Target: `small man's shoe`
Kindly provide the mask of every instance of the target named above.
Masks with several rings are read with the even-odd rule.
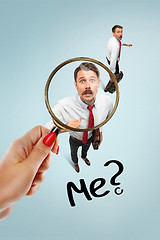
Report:
[[[117,90],[116,89],[114,82],[112,82],[112,84],[109,90],[107,91],[110,92],[112,94],[113,93]]]
[[[74,163],[74,169],[77,171],[75,172],[79,172],[80,171],[78,163]]]
[[[83,159],[88,166],[92,165],[91,164],[90,161],[86,158],[84,159]]]

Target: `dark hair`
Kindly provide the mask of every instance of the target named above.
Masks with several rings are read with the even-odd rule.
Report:
[[[120,28],[123,29],[123,27],[119,25],[116,25],[112,27],[112,32],[114,33],[116,29],[116,28]]]
[[[88,71],[91,70],[95,72],[98,78],[99,78],[100,74],[98,68],[92,63],[86,62],[81,63],[75,70],[74,73],[74,78],[76,82],[77,80],[77,75],[80,70]]]

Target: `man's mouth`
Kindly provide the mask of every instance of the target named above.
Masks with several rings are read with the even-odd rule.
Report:
[[[85,90],[82,95],[85,95],[92,94],[94,93],[90,90]]]

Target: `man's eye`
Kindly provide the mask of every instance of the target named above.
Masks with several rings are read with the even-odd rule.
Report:
[[[81,80],[80,83],[84,83],[84,80]]]
[[[94,82],[95,82],[95,79],[92,79],[89,81]]]

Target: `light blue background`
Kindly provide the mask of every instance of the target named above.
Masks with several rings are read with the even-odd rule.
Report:
[[[60,152],[58,156],[52,155],[52,163],[45,180],[36,195],[30,198],[24,198],[14,206],[12,214],[6,219],[0,223],[0,239],[8,240],[49,239],[63,240],[72,239],[115,240],[119,239],[128,240],[142,240],[159,239],[160,205],[159,171],[160,167],[159,158],[160,153],[159,140],[159,124],[160,120],[159,95],[160,82],[159,77],[159,58],[160,54],[159,45],[160,33],[159,29],[160,15],[160,1],[111,1],[103,0],[96,1],[50,0],[0,0],[0,87],[1,91],[0,98],[0,132],[1,140],[0,157],[12,141],[17,138],[36,125],[40,124],[44,125],[50,118],[44,103],[44,86],[51,71],[60,63],[72,57],[85,56],[95,58],[106,64],[105,57],[107,39],[111,36],[111,29],[114,24],[124,25],[124,42],[133,44],[132,48],[123,47],[120,64],[125,75],[123,80],[120,84],[120,101],[118,109],[111,121],[104,126],[104,139],[99,151],[89,150],[89,158],[93,164],[89,168],[80,160],[81,173],[77,174],[70,164],[69,154],[68,134],[60,135]],[[107,183],[99,193],[108,189],[112,191],[107,196],[89,201],[82,195],[74,194],[77,207],[71,208],[68,201],[66,189],[67,182],[72,181],[79,187],[79,179],[84,179],[88,187],[92,180],[101,176],[106,179]],[[123,163],[125,169],[122,175],[118,178],[125,193],[119,196],[115,195],[109,181],[111,177],[118,169],[113,165],[107,168],[103,166],[105,162],[111,159],[117,159]],[[67,85],[70,77],[66,75],[58,84],[56,89],[60,95],[68,92]]]

